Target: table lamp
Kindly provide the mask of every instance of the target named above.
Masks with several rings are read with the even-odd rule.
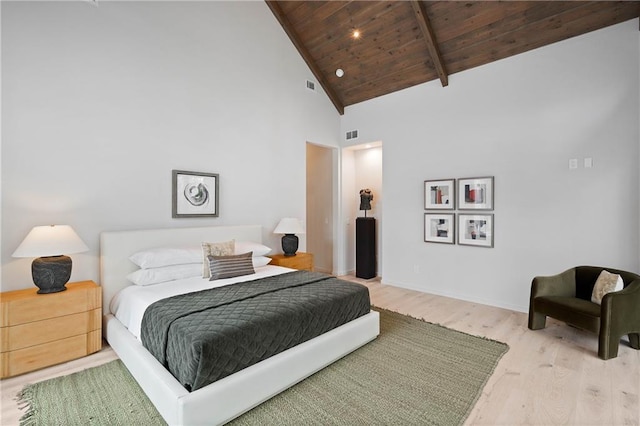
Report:
[[[42,294],[60,292],[66,290],[65,284],[69,281],[72,267],[72,259],[65,255],[88,251],[89,249],[69,225],[49,225],[47,226],[37,226],[33,228],[12,255],[14,257],[35,257],[32,263],[32,276],[34,284],[39,288],[38,293]]]
[[[295,218],[282,218],[273,232],[275,234],[285,234],[282,238],[282,248],[285,256],[294,256],[298,248],[299,240],[295,234],[303,234],[304,230],[299,220]]]

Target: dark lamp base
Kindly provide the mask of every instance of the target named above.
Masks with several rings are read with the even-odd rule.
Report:
[[[294,256],[298,248],[299,240],[297,236],[293,234],[285,234],[282,238],[282,248],[285,256]]]
[[[50,256],[37,258],[32,263],[32,276],[34,284],[39,288],[37,293],[42,294],[61,292],[66,290],[65,284],[69,281],[72,267],[72,261],[70,257],[66,256]]]

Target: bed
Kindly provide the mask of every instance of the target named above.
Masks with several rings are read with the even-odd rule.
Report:
[[[252,226],[225,226],[105,232],[100,236],[100,277],[103,290],[104,336],[169,425],[179,425],[224,424],[372,340],[379,334],[379,315],[373,311],[310,340],[210,384],[190,392],[182,386],[122,323],[111,313],[110,304],[115,295],[132,284],[125,277],[137,268],[129,259],[133,253],[155,247],[197,243],[201,241],[223,241],[233,239],[240,241],[262,242],[262,227]]]

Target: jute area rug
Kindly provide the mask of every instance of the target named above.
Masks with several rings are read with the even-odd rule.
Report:
[[[381,334],[377,339],[233,421],[233,425],[371,425],[461,425],[469,414],[500,359],[508,349],[506,344],[470,335],[395,313],[375,308],[381,312]],[[22,389],[19,399],[29,407],[20,425],[163,425],[163,420],[121,362],[116,361],[69,375],[30,385]]]

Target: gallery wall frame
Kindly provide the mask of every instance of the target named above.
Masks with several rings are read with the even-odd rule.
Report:
[[[458,245],[464,245],[490,248],[494,248],[494,214],[473,214],[459,213],[457,226],[458,232]]]
[[[424,241],[427,242],[451,244],[455,244],[455,213],[424,213]]]
[[[172,218],[213,217],[219,217],[219,175],[214,173],[209,173],[178,170],[172,170]]]
[[[456,191],[455,179],[444,179],[440,180],[424,180],[424,210],[455,210],[455,189]]]
[[[457,191],[458,197],[458,201],[457,205],[459,210],[494,210],[494,176],[488,176],[482,177],[462,178],[458,179]]]

